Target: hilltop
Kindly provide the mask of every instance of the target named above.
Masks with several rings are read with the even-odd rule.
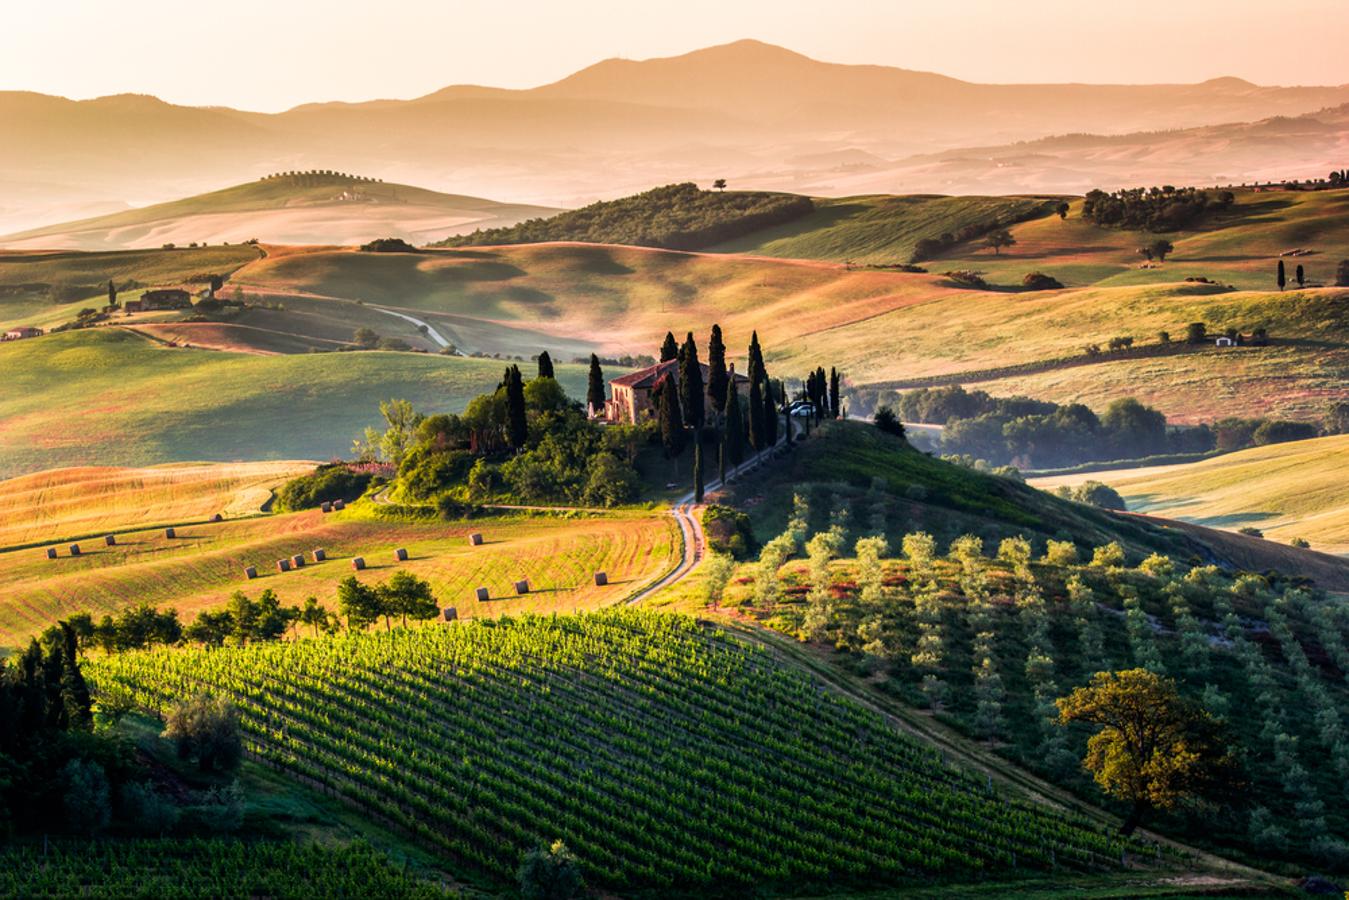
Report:
[[[379,237],[397,237],[420,243],[475,229],[503,227],[557,211],[546,207],[496,202],[475,197],[448,194],[334,172],[281,173],[209,193],[79,221],[56,224],[0,237],[0,245],[14,250],[33,249],[111,250],[159,247],[166,244],[266,242],[284,244],[357,244]]]

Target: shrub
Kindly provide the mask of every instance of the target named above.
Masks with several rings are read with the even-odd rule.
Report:
[[[1033,291],[1056,290],[1061,289],[1065,286],[1055,278],[1040,272],[1032,272],[1024,276],[1022,284],[1028,290]]]
[[[63,800],[66,823],[72,832],[86,836],[93,836],[107,827],[111,817],[109,783],[103,767],[95,761],[90,760],[72,759],[64,768],[61,773],[64,790]]]
[[[958,286],[973,289],[986,290],[988,285],[980,272],[969,270],[953,270],[941,273],[947,278]]]
[[[635,470],[621,461],[612,453],[598,453],[590,461],[590,471],[584,491],[584,499],[587,503],[604,506],[615,506],[630,500],[637,494],[639,479]]]
[[[890,406],[886,405],[878,408],[873,418],[873,422],[881,432],[901,438],[905,438],[905,430],[904,426]]]
[[[1119,543],[1113,541],[1107,544],[1095,548],[1091,562],[1091,566],[1098,567],[1113,568],[1122,567],[1125,563],[1125,552]]]
[[[1071,541],[1051,540],[1047,544],[1047,548],[1043,560],[1048,564],[1061,567],[1076,565],[1080,559],[1076,545]]]
[[[366,490],[372,477],[370,473],[353,471],[344,464],[334,463],[319,466],[313,473],[295,478],[288,482],[277,492],[277,507],[283,511],[295,511],[319,506],[322,502],[359,497]]]
[[[1306,539],[1299,537],[1295,537],[1289,540],[1290,547],[1291,546],[1302,549],[1309,549],[1311,545]]]
[[[1285,421],[1268,420],[1260,424],[1251,435],[1251,441],[1258,446],[1292,441],[1312,439],[1318,436],[1319,430],[1315,425],[1308,423]]]
[[[750,518],[746,513],[733,508],[714,504],[707,507],[703,514],[703,524],[709,549],[716,553],[728,554],[736,560],[748,559],[754,550],[754,541]]]
[[[360,250],[366,252],[390,252],[413,253],[419,252],[417,248],[400,238],[380,238],[361,245]]]
[[[156,836],[163,836],[171,832],[178,823],[180,816],[179,807],[169,798],[159,793],[150,784],[132,783],[122,788],[122,803],[126,817],[140,833]]]
[[[1264,536],[1261,530],[1252,526],[1245,526],[1237,529],[1238,533],[1249,536],[1259,538],[1263,538]]]
[[[570,900],[580,894],[584,888],[584,881],[579,862],[575,856],[559,839],[547,848],[540,847],[526,853],[517,874],[520,888],[520,895],[527,900]]]
[[[1114,489],[1100,481],[1088,480],[1076,488],[1073,492],[1072,497],[1075,501],[1105,509],[1123,510],[1127,508],[1122,496]]]
[[[229,701],[203,694],[174,706],[167,717],[164,737],[174,742],[180,759],[195,759],[201,771],[230,770],[237,766],[242,756],[242,743],[237,710]]]

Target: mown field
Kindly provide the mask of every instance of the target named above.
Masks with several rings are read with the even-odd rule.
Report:
[[[171,464],[147,468],[87,467],[51,470],[0,482],[0,548],[42,541],[52,541],[148,526],[205,521],[217,513],[229,518],[261,513],[270,502],[273,490],[289,479],[312,469],[312,463],[285,461],[277,462],[209,464]]]
[[[460,410],[473,396],[496,389],[506,363],[414,353],[374,352],[265,356],[170,348],[121,329],[99,328],[0,345],[0,380],[7,388],[0,401],[0,477],[70,465],[146,465],[172,461],[326,459],[346,453],[365,427],[379,423],[378,402],[396,397],[410,400],[426,413]],[[584,395],[585,367],[559,364],[557,377],[572,396]]]
[[[509,881],[524,850],[560,838],[576,853],[593,888],[689,894],[775,885],[791,893],[921,880],[974,881],[994,874],[1117,871],[1125,846],[1101,827],[1069,813],[1047,811],[991,789],[982,777],[946,766],[938,752],[902,736],[878,714],[821,689],[808,676],[690,618],[624,610],[572,617],[526,618],[211,651],[171,650],[110,656],[87,665],[100,699],[122,698],[154,711],[204,684],[238,701],[250,750],[288,771],[317,780],[457,860]]]
[[[1048,489],[1094,479],[1109,484],[1124,496],[1130,509],[1223,529],[1252,527],[1260,530],[1267,539],[1285,543],[1297,537],[1308,541],[1314,549],[1337,554],[1349,553],[1349,492],[1346,488],[1346,475],[1349,471],[1349,436],[1337,436],[1258,447],[1190,464],[1112,471],[1034,480],[1030,483]]]
[[[305,512],[181,527],[171,540],[161,530],[125,532],[111,548],[99,540],[81,541],[81,556],[71,557],[65,544],[58,544],[60,558],[49,561],[39,547],[0,553],[0,582],[7,586],[0,604],[0,646],[16,645],[61,617],[87,610],[99,617],[142,602],[177,608],[185,622],[202,610],[222,604],[238,589],[252,597],[270,588],[287,604],[299,604],[312,595],[335,612],[336,584],[353,573],[351,559],[361,555],[368,565],[359,580],[378,583],[402,568],[430,582],[439,605],[456,607],[462,617],[583,609],[616,602],[673,567],[682,550],[674,520],[660,512],[553,515],[518,514],[459,522],[391,518],[378,510],[350,508],[342,513]],[[298,571],[277,572],[276,560],[303,553],[309,563]],[[530,592],[519,596],[512,585],[518,578],[530,581]],[[473,595],[477,587],[488,587],[492,599],[480,604]],[[595,572],[606,571],[610,584],[598,588],[592,580]],[[315,564],[311,554],[316,547],[326,550],[328,561]],[[484,545],[469,546],[469,533],[484,533]],[[400,564],[393,556],[396,548],[407,549],[410,559]],[[246,580],[244,567],[256,566],[259,578]]]

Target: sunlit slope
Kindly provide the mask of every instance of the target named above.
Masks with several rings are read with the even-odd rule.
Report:
[[[1125,497],[1130,509],[1220,528],[1255,527],[1271,540],[1284,542],[1299,537],[1309,541],[1314,549],[1341,554],[1349,552],[1349,434],[1259,447],[1191,464],[1060,477],[1032,482],[1046,488],[1092,479],[1108,483]]]
[[[424,412],[459,410],[475,395],[495,389],[506,363],[410,353],[364,352],[263,356],[168,348],[123,329],[99,328],[0,345],[0,380],[7,388],[0,398],[0,475],[8,476],[66,465],[142,465],[181,460],[253,460],[324,459],[349,452],[352,439],[379,421],[378,402],[394,397],[408,399]],[[558,366],[558,377],[571,396],[583,396],[586,371],[580,366]]]
[[[498,227],[557,211],[546,207],[496,202],[481,198],[442,193],[401,184],[332,179],[323,184],[307,184],[283,177],[253,182],[174,201],[0,237],[0,245],[16,248],[112,249],[158,247],[165,243],[244,241],[255,238],[267,242],[332,244],[361,243],[377,237],[394,236],[422,242],[481,227]]]
[[[217,513],[229,517],[259,513],[268,503],[275,487],[313,467],[309,462],[280,461],[276,462],[210,464],[173,464],[138,469],[96,466],[50,470],[0,482],[0,547],[61,539],[138,526],[206,520]]]

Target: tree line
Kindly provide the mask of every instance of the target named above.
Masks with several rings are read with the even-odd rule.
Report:
[[[1161,187],[1123,189],[1112,193],[1094,189],[1085,195],[1081,215],[1099,226],[1158,232],[1176,231],[1191,223],[1207,212],[1228,209],[1236,199],[1233,192],[1225,190],[1211,194],[1207,191],[1195,188],[1166,185]]]

